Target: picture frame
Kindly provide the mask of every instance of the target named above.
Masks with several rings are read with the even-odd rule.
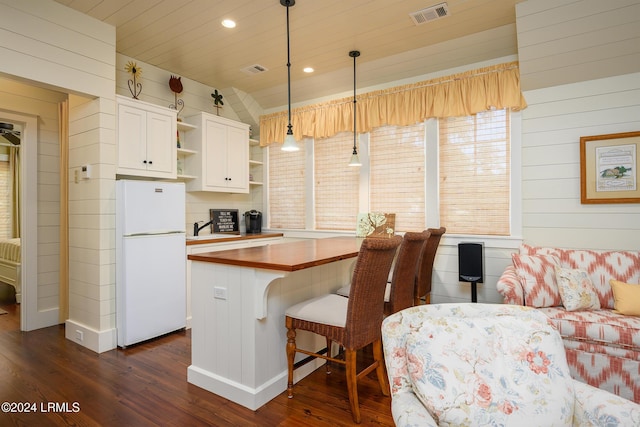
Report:
[[[238,209],[210,209],[211,229],[211,234],[240,234],[239,227],[239,216]]]
[[[580,170],[581,204],[589,204],[640,203],[640,187],[638,180],[640,173],[640,131],[580,137]]]

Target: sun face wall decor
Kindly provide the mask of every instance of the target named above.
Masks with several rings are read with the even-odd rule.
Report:
[[[137,82],[137,78],[142,75],[142,68],[138,67],[136,63],[132,61],[129,61],[124,68],[126,72],[132,75],[132,79],[128,80],[128,87],[132,95],[133,99],[137,99],[140,94],[142,90],[142,83]]]

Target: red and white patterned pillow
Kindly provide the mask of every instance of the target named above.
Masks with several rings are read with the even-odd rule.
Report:
[[[555,267],[559,265],[560,261],[558,257],[554,255],[530,255],[512,254],[512,259],[518,278],[523,285],[525,305],[532,307],[549,307],[560,306],[562,303],[556,279]]]

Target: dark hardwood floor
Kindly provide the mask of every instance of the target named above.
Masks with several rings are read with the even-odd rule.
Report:
[[[19,306],[15,304],[0,305],[8,314],[0,315],[0,402],[14,403],[14,409],[25,404],[36,412],[0,412],[0,426],[278,426],[330,426],[353,425],[352,421],[343,369],[339,366],[333,366],[333,373],[328,376],[322,367],[296,385],[294,399],[288,399],[285,392],[254,412],[186,382],[186,374],[190,361],[190,331],[181,331],[138,345],[97,354],[66,339],[62,325],[25,333],[19,330]],[[390,398],[382,396],[373,373],[358,383],[363,426],[393,426],[390,410]]]

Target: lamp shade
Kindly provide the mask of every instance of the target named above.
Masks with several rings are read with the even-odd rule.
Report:
[[[358,154],[355,151],[352,155],[349,163],[348,166],[354,166],[354,167],[358,166],[362,166],[361,162],[360,162]]]
[[[295,137],[291,134],[287,134],[284,140],[284,142],[281,148],[282,151],[298,151],[299,147],[296,142]]]

